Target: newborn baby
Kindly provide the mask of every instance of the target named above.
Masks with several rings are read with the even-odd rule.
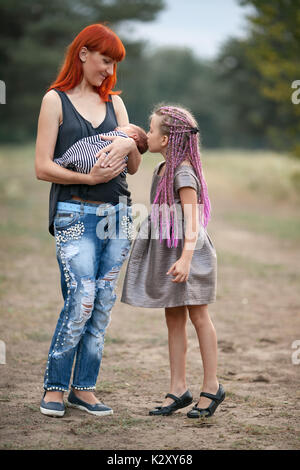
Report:
[[[146,132],[140,127],[133,124],[128,124],[128,125],[115,128],[115,130],[110,132],[87,137],[81,139],[74,144],[60,157],[54,161],[61,166],[82,173],[89,173],[97,160],[96,154],[107,146],[110,145],[111,141],[101,139],[101,135],[106,136],[120,136],[126,138],[130,137],[134,139],[138,149],[141,154],[145,153],[148,149]],[[121,177],[126,177],[127,169],[126,167],[121,173]],[[127,161],[129,157],[125,156],[125,161]]]

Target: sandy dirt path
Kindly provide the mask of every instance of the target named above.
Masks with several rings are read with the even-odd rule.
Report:
[[[114,408],[114,414],[100,419],[69,408],[63,419],[47,418],[39,413],[45,363],[51,338],[61,306],[58,269],[56,263],[53,239],[47,236],[35,237],[30,230],[38,224],[39,230],[45,230],[48,190],[39,182],[34,191],[31,204],[18,212],[18,217],[27,221],[26,229],[18,231],[12,222],[11,231],[5,231],[1,251],[1,340],[6,341],[6,365],[0,365],[0,449],[7,449],[225,449],[300,449],[299,401],[300,397],[300,365],[292,363],[292,354],[300,359],[300,353],[292,349],[292,342],[300,340],[299,291],[299,242],[280,239],[267,233],[259,233],[237,224],[233,225],[223,214],[229,211],[255,210],[256,204],[262,213],[269,211],[270,207],[267,202],[244,198],[236,199],[233,194],[224,194],[212,186],[212,202],[215,209],[209,231],[218,252],[218,301],[209,308],[217,331],[219,348],[219,379],[226,389],[226,400],[211,419],[205,421],[191,420],[186,417],[187,408],[169,417],[148,417],[148,410],[160,404],[169,386],[167,335],[163,310],[135,308],[119,302],[125,265],[122,270],[117,291],[118,299],[113,311],[111,324],[108,330],[102,366],[97,385],[97,396]],[[202,379],[202,366],[196,335],[189,322],[188,339],[187,383],[196,401]],[[138,202],[147,204],[152,171],[146,166],[141,169],[139,178],[130,177],[130,186]],[[2,216],[9,220],[11,210],[3,208]]]

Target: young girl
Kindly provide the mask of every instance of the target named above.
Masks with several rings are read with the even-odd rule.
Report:
[[[165,160],[159,163],[154,170],[150,197],[152,206],[150,215],[142,223],[131,252],[125,277],[121,301],[135,306],[165,308],[165,313],[168,332],[170,367],[170,390],[161,406],[150,411],[149,415],[168,415],[190,404],[193,399],[191,393],[187,390],[185,373],[187,344],[186,326],[188,314],[193,324],[198,337],[204,372],[202,388],[198,402],[186,415],[191,418],[206,416],[212,416],[218,406],[225,399],[225,392],[217,377],[217,342],[216,333],[208,312],[208,304],[216,300],[216,285],[217,263],[216,252],[212,242],[205,229],[210,216],[210,203],[201,165],[197,124],[191,113],[184,109],[172,106],[158,106],[152,114],[148,141],[149,152],[162,154]]]

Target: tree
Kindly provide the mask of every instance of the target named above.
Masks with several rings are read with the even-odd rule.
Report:
[[[218,101],[216,92],[214,64],[209,61],[203,61],[194,56],[193,52],[187,48],[160,48],[142,57],[134,67],[130,67],[131,73],[127,75],[124,83],[120,80],[128,108],[129,116],[134,122],[138,122],[146,128],[148,124],[148,117],[154,106],[161,102],[181,105],[190,109],[199,123],[203,144],[207,147],[215,147],[220,145],[220,137],[218,127]],[[122,66],[128,64],[127,60]]]
[[[269,135],[269,129],[271,125],[279,125],[277,114],[277,104],[273,102],[270,98],[264,96],[260,90],[261,75],[247,54],[248,46],[248,39],[237,39],[233,38],[228,40],[223,44],[216,60],[216,70],[220,111],[218,118],[221,131],[223,144],[227,146],[252,148],[273,147],[273,142]]]
[[[32,139],[35,134],[41,98],[50,84],[54,79],[63,60],[63,52],[79,31],[90,24],[98,22],[105,22],[117,32],[123,21],[152,21],[164,5],[163,0],[98,0],[37,0],[0,0],[0,29],[1,33],[0,50],[0,79],[6,83],[6,104],[0,107],[0,141],[23,141],[27,139]],[[139,55],[141,50],[139,43],[124,40],[128,56]]]
[[[289,149],[296,155],[300,156],[300,104],[294,104],[291,99],[293,91],[292,84],[295,80],[300,79],[300,0],[245,0],[239,0],[242,5],[253,5],[254,13],[248,16],[251,29],[247,50],[248,56],[259,72],[261,77],[258,87],[264,96],[276,104],[277,124],[269,125],[268,134],[274,145],[280,149]]]

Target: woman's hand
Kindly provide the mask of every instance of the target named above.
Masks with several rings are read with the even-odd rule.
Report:
[[[166,274],[171,274],[176,277],[171,281],[177,283],[182,282],[186,282],[188,278],[190,270],[191,261],[181,257],[172,265]]]
[[[112,165],[104,169],[101,165],[103,161],[103,157],[100,157],[92,168],[88,176],[90,185],[95,185],[101,183],[105,183],[116,177],[126,168],[126,164],[122,158],[122,162],[118,161]]]
[[[107,167],[111,167],[118,162],[119,164],[124,163],[124,157],[128,155],[136,146],[134,139],[130,138],[126,138],[119,136],[104,136],[100,135],[103,140],[108,140],[113,142],[103,150],[99,152],[95,155],[97,158],[101,158],[101,167],[105,168]]]

